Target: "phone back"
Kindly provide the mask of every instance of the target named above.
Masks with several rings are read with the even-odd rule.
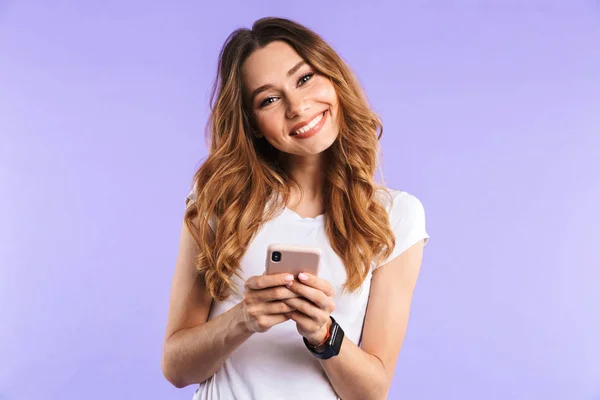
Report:
[[[310,247],[295,245],[272,244],[267,248],[266,263],[266,274],[288,273],[292,274],[296,277],[301,272],[309,273],[316,276],[320,267],[321,250],[315,247]]]

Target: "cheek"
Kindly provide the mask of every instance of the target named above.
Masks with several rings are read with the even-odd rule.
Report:
[[[258,128],[263,135],[267,137],[278,131],[279,122],[277,117],[274,112],[268,112],[256,116],[256,121]]]
[[[318,95],[319,100],[323,102],[328,104],[337,105],[337,94],[333,85],[327,78],[322,78],[318,85],[316,94]]]

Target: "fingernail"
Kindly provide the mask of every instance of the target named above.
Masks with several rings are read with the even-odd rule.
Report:
[[[285,283],[286,286],[289,287],[291,286],[293,282],[289,282]]]
[[[286,275],[284,278],[284,280],[288,282],[292,282],[294,278],[293,275]]]
[[[298,276],[299,279],[305,281],[309,278],[308,277],[306,274],[302,273],[301,272]]]

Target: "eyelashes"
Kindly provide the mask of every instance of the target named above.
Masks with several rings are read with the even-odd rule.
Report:
[[[314,74],[315,73],[311,72],[304,75],[300,78],[298,83],[302,83],[303,84],[307,82],[311,79]],[[304,80],[305,78],[309,78],[305,80]]]
[[[313,77],[315,73],[314,72],[310,72],[301,76],[298,81],[298,86],[301,86],[307,83]],[[276,97],[271,96],[266,98],[259,104],[259,108],[262,108],[271,104],[275,101]]]

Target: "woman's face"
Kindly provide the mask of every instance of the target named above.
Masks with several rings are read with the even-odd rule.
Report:
[[[327,77],[319,74],[297,54],[294,49],[285,42],[276,41],[252,53],[241,68],[247,95],[259,131],[270,144],[282,152],[300,156],[307,156],[319,154],[331,146],[337,137],[339,130],[337,122],[338,112],[338,102],[334,86]]]

